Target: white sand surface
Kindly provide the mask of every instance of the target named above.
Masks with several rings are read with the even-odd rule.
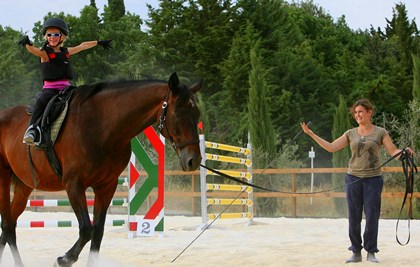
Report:
[[[411,220],[411,242],[406,246],[400,246],[396,241],[396,220],[381,220],[380,222],[378,263],[365,262],[365,256],[361,263],[345,264],[344,262],[351,254],[347,249],[349,242],[347,235],[347,219],[308,219],[276,218],[254,218],[254,225],[248,226],[245,219],[216,220],[185,252],[172,262],[200,233],[201,217],[165,216],[165,234],[151,237],[139,237],[129,240],[126,227],[106,227],[99,258],[99,267],[168,266],[307,266],[376,266],[380,267],[397,266],[420,266],[420,220]],[[78,228],[25,228],[21,227],[17,229],[18,244],[23,261],[27,267],[40,267],[53,266],[56,258],[63,255],[76,241],[78,234]],[[73,213],[37,213],[25,211],[19,220],[75,220]],[[79,261],[72,266],[86,266],[88,257],[89,242],[80,255]],[[398,232],[401,240],[406,241],[408,233],[407,220],[402,220]],[[7,246],[0,266],[13,266],[13,259]],[[124,215],[110,215],[107,219],[126,219]]]

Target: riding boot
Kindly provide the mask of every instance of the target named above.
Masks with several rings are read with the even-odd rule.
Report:
[[[361,262],[362,260],[362,256],[360,251],[356,251],[358,252],[353,252],[353,255],[344,262],[346,263]]]
[[[367,261],[374,262],[374,263],[378,263],[380,261],[375,257],[375,253],[368,252],[367,255]]]
[[[41,132],[39,127],[33,124],[29,126],[24,135],[23,139],[23,143],[33,146],[38,145],[40,142],[40,136],[41,138],[40,132]]]

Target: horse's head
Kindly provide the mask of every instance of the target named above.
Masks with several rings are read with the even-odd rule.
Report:
[[[171,142],[181,160],[181,164],[184,171],[191,171],[197,169],[201,161],[198,132],[197,126],[200,114],[198,107],[194,98],[194,94],[200,90],[202,86],[202,80],[188,88],[187,86],[179,82],[177,74],[173,73],[170,78],[168,83],[169,89],[166,99],[162,106],[162,110],[159,117],[159,128],[163,136]]]

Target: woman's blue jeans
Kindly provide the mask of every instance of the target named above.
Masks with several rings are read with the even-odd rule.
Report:
[[[348,209],[349,232],[349,236],[351,243],[349,250],[356,252],[361,251],[363,247],[367,251],[373,253],[379,252],[377,245],[379,220],[381,209],[381,195],[383,187],[383,180],[382,176],[378,176],[367,178],[361,178],[348,174],[347,174],[345,179],[347,184],[346,189],[346,194]],[[365,220],[366,222],[362,241],[361,230],[361,225],[364,210],[365,216]]]

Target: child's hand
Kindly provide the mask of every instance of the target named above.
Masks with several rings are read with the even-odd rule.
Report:
[[[99,40],[98,39],[97,44],[103,46],[105,50],[106,49],[112,48],[110,44],[112,41],[113,40]]]
[[[26,47],[26,45],[28,45],[33,46],[33,45],[28,36],[26,34],[25,37],[24,37],[17,43],[20,45],[24,47]]]

